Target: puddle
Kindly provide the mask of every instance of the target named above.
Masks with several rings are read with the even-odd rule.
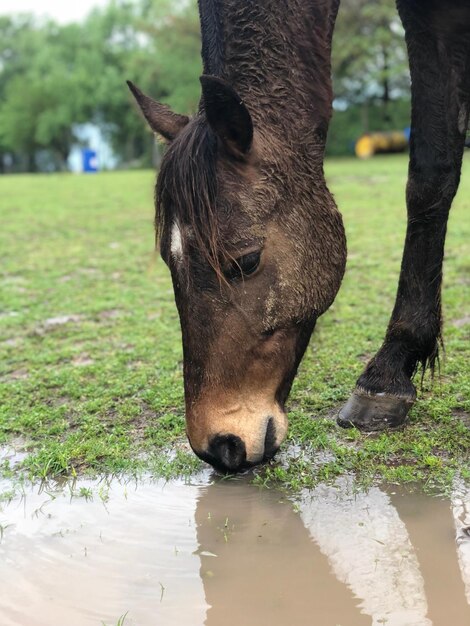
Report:
[[[0,464],[8,463],[8,467],[11,469],[15,468],[18,465],[28,456],[27,452],[20,448],[24,448],[24,443],[21,439],[17,439],[12,446],[8,446],[4,445],[0,445]],[[0,522],[1,518],[2,509],[0,504]],[[9,487],[6,487],[7,492]],[[0,487],[3,485],[0,483]]]
[[[341,488],[323,486],[304,494],[295,504],[279,492],[252,487],[246,480],[214,480],[212,473],[203,473],[189,484],[182,482],[113,483],[109,486],[83,482],[74,486],[74,493],[89,496],[92,489],[94,498],[70,497],[70,489],[45,492],[32,491],[0,507],[0,625],[5,626],[114,626],[126,612],[125,626],[246,626],[257,625],[332,626],[469,626],[470,614],[470,489],[458,488],[449,501],[395,489],[372,488],[369,492],[354,494],[346,482]]]

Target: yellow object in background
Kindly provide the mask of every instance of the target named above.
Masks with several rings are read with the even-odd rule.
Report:
[[[389,132],[380,132],[368,133],[360,137],[355,144],[355,153],[357,157],[364,159],[379,153],[404,152],[408,146],[408,141],[404,131],[391,131]]]

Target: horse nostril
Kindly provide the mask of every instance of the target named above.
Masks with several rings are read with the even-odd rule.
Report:
[[[213,458],[215,462],[210,461],[215,467],[224,469],[222,470],[234,472],[240,469],[246,462],[246,448],[244,443],[239,436],[231,435],[216,435],[211,439],[208,450],[209,456]]]
[[[271,416],[268,421],[266,431],[264,445],[264,458],[269,459],[273,457],[276,452],[278,448],[276,441],[276,434],[274,420]]]

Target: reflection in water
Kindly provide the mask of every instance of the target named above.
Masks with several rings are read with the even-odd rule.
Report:
[[[0,626],[96,626],[116,624],[118,617],[128,611],[126,626],[246,626],[257,625],[380,626],[468,626],[470,622],[470,538],[463,529],[470,524],[470,489],[457,488],[451,502],[402,491],[373,488],[367,494],[354,492],[346,481],[341,487],[322,486],[302,496],[297,513],[292,503],[277,492],[254,488],[244,479],[211,481],[206,473],[195,484],[143,482],[134,488],[113,482],[108,501],[71,499],[61,492],[50,495],[33,493],[0,508],[0,523],[6,528],[0,546]]]
[[[425,591],[428,602],[428,616],[434,625],[457,625],[468,626],[470,622],[470,609],[466,601],[465,592],[456,557],[455,538],[452,514],[448,501],[440,499],[427,497],[419,493],[411,494],[402,490],[391,498],[408,530],[409,536],[417,555],[421,573],[425,582]]]
[[[71,498],[66,493],[29,493],[23,501],[15,501],[0,510],[0,522],[7,526],[0,548],[0,626],[90,626],[115,625],[122,614],[129,613],[124,626],[196,626],[203,623],[206,607],[199,577],[199,559],[192,554],[196,549],[194,525],[194,513],[198,488],[178,482],[168,484],[164,482],[124,485],[114,481],[108,495],[104,488],[104,501],[96,494],[92,502],[81,498]],[[93,485],[97,494],[100,486]]]
[[[331,572],[327,560],[311,540],[298,513],[294,512],[292,504],[276,492],[255,489],[238,480],[212,484],[201,490],[196,509],[197,536],[201,561],[201,576],[204,586],[206,601],[210,606],[205,624],[209,626],[246,626],[262,624],[308,626],[313,623],[325,626],[340,624],[344,626],[370,624],[370,620],[360,614],[351,592],[337,581]]]
[[[428,626],[432,623],[426,618],[427,606],[423,579],[421,575],[418,562],[405,525],[390,502],[388,495],[377,488],[370,489],[368,493],[353,494],[350,489],[340,490],[334,487],[320,486],[303,499],[302,518],[312,537],[329,560],[337,578],[348,586],[359,599],[362,610],[373,618],[373,625],[386,624],[390,626]]]
[[[454,518],[457,535],[456,542],[457,540],[458,559],[462,577],[465,586],[467,602],[470,606],[470,486],[457,485],[452,498],[452,510]]]

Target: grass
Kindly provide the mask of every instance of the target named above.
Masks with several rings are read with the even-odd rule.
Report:
[[[127,611],[124,615],[120,616],[116,624],[116,626],[124,626],[125,624],[126,618],[128,614],[128,612]],[[107,626],[103,621],[102,624],[103,626]]]
[[[58,175],[0,177],[1,250],[0,291],[0,447],[22,453],[0,461],[0,473],[9,478],[43,479],[59,475],[96,474],[148,471],[164,477],[190,473],[201,466],[184,443],[182,356],[178,319],[168,270],[153,251],[152,202],[154,173],[146,171],[105,173],[94,176]],[[457,472],[469,478],[470,430],[464,423],[470,416],[469,280],[470,258],[470,158],[464,166],[461,188],[452,212],[446,250],[444,300],[446,356],[434,384],[426,377],[406,429],[374,436],[338,429],[330,415],[349,395],[365,362],[379,347],[394,300],[405,229],[404,187],[407,163],[403,155],[362,162],[350,159],[328,161],[326,174],[345,219],[349,252],[347,275],[335,304],[319,322],[291,394],[289,444],[297,444],[296,453],[259,471],[257,482],[298,487],[354,471],[367,480],[377,476],[402,483],[418,479],[449,486]]]

